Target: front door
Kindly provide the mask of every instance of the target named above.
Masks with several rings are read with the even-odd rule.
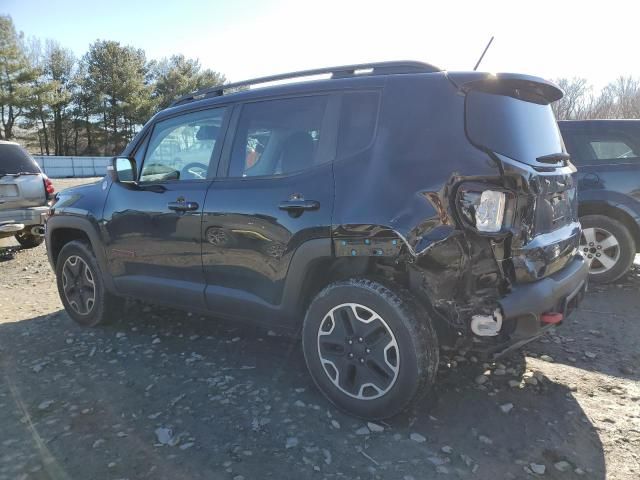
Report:
[[[180,306],[204,308],[204,281],[201,252],[201,226],[203,206],[221,147],[219,140],[224,123],[226,108],[216,108],[183,114],[158,121],[145,142],[137,149],[136,158],[141,165],[139,181],[135,184],[114,183],[109,192],[104,214],[107,243],[106,251],[110,270],[119,292],[159,302]]]
[[[205,296],[208,308],[220,314],[268,321],[281,310],[284,284],[292,258],[299,246],[309,240],[319,238],[329,239],[333,205],[334,187],[332,164],[337,121],[333,120],[336,102],[332,95],[315,95],[302,97],[277,99],[248,103],[238,107],[232,121],[235,126],[233,139],[225,148],[221,169],[223,174],[212,183],[205,203],[203,221],[203,259],[205,280],[207,284]]]

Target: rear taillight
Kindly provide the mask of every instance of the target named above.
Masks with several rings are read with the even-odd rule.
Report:
[[[505,194],[501,192],[490,190],[484,190],[481,194],[479,203],[475,209],[475,225],[479,232],[498,232],[502,230],[505,206]]]
[[[49,178],[45,176],[44,179],[44,183],[46,195],[48,200],[50,200],[54,198],[55,189],[53,185],[53,184]]]
[[[491,186],[476,182],[470,182],[461,184],[457,194],[457,209],[464,223],[481,234],[498,234],[505,233],[511,223],[513,215],[514,195],[510,192],[499,187],[494,189],[485,188]]]

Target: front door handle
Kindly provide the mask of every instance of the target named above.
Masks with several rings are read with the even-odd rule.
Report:
[[[178,201],[174,202],[168,202],[168,209],[180,212],[193,211],[198,210],[199,206],[197,202],[187,201]]]
[[[291,199],[293,200],[282,201],[279,205],[279,209],[288,211],[294,213],[301,213],[306,210],[316,210],[320,208],[320,202],[313,200]]]

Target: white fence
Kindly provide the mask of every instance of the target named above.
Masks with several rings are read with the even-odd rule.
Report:
[[[43,170],[46,175],[52,178],[87,177],[99,177],[106,175],[106,167],[110,162],[112,157],[85,157],[63,156],[40,156],[34,155],[33,157]]]

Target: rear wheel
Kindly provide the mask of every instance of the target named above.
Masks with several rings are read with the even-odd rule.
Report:
[[[120,314],[125,299],[114,296],[105,289],[99,266],[90,246],[84,241],[71,241],[63,246],[58,256],[56,267],[57,286],[61,300],[69,316],[78,323],[85,326],[95,326],[106,323]]]
[[[44,236],[39,236],[31,234],[28,230],[24,230],[15,234],[15,238],[21,246],[21,247],[25,249],[34,248],[42,244],[44,240]]]
[[[616,280],[626,273],[632,264],[636,253],[636,248],[634,240],[628,229],[619,221],[603,215],[587,215],[580,218],[583,230],[580,242],[580,252],[590,265],[589,280],[595,283],[608,283]]]
[[[367,419],[381,419],[394,416],[424,396],[433,384],[438,366],[438,341],[430,319],[425,311],[407,291],[396,285],[365,279],[351,279],[330,284],[314,299],[308,310],[303,327],[303,349],[308,368],[317,386],[334,405],[352,415]]]

